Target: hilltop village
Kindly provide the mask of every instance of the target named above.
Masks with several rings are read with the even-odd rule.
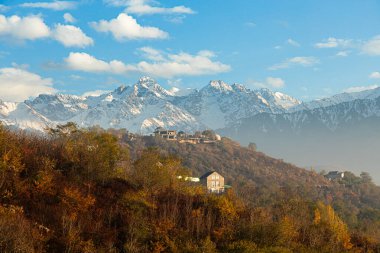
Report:
[[[219,141],[221,141],[221,136],[210,130],[206,130],[202,132],[197,132],[193,134],[188,134],[183,131],[167,130],[161,127],[157,127],[159,128],[156,128],[153,134],[155,137],[159,137],[169,141],[177,141],[180,143],[202,144],[215,143]]]

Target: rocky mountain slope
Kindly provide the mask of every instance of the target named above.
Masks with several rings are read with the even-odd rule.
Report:
[[[359,173],[363,171],[371,172],[378,184],[380,180],[378,153],[380,149],[380,96],[371,98],[357,99],[327,106],[323,106],[312,109],[278,114],[262,113],[243,120],[234,126],[220,130],[221,134],[228,136],[244,144],[255,141],[259,149],[275,157],[290,161],[300,166],[333,166],[343,170],[347,169]]]
[[[29,128],[41,131],[43,128],[41,124],[52,125],[69,121],[75,122],[84,127],[98,125],[104,128],[126,128],[131,131],[144,134],[151,133],[157,126],[188,131],[223,128],[231,125],[237,121],[263,112],[272,113],[283,113],[293,106],[300,104],[298,100],[281,93],[274,93],[265,89],[252,91],[241,85],[235,84],[229,85],[221,81],[212,81],[206,86],[199,90],[194,90],[184,96],[180,96],[181,92],[165,89],[149,77],[144,77],[132,86],[122,86],[111,92],[97,97],[81,97],[70,95],[41,95],[34,99],[17,104],[13,103],[3,104],[4,112],[1,119],[6,125],[12,125],[22,128]],[[25,108],[33,111],[26,115]],[[7,114],[11,109],[13,114]]]

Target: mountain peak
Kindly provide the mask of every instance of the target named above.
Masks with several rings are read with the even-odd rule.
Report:
[[[119,86],[115,91],[117,94],[120,94],[124,92],[125,91],[127,87],[124,85]]]
[[[156,85],[157,84],[156,80],[152,78],[147,76],[142,76],[144,77],[140,77],[137,84],[147,88],[150,87],[152,87]]]
[[[232,86],[231,85],[232,89],[236,91],[247,92],[248,90],[244,85],[236,83],[235,82]]]
[[[219,91],[220,92],[229,92],[233,91],[233,89],[230,85],[226,83],[221,80],[212,80],[206,88]]]
[[[140,94],[146,94],[151,92],[155,94],[155,96],[159,97],[172,96],[172,94],[157,83],[155,79],[152,78],[147,76],[144,76],[139,79],[139,81],[135,84],[134,88],[135,92],[137,92]]]

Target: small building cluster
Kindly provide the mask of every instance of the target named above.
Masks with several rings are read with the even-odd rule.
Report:
[[[216,134],[213,134],[213,136],[207,136],[204,134],[199,133],[193,134],[188,134],[183,131],[167,130],[161,127],[159,127],[155,129],[154,134],[155,137],[159,137],[166,140],[171,141],[177,141],[180,143],[185,143],[198,144],[202,143],[205,144],[214,143],[221,140],[220,136]]]
[[[325,175],[325,179],[326,178],[331,181],[335,181],[340,180],[344,178],[344,172],[336,171],[330,171],[329,173]]]
[[[157,137],[160,137],[167,140],[177,140],[177,131],[173,130],[167,130],[163,128],[159,127],[154,131],[154,135]]]

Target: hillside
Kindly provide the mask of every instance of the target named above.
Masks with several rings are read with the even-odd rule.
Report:
[[[373,184],[369,175],[365,174],[357,177],[350,173],[339,183],[329,182],[322,176],[269,157],[254,150],[253,146],[245,148],[226,138],[217,143],[193,145],[166,141],[153,137],[132,137],[123,130],[78,129],[73,123],[50,130],[50,136],[35,136],[21,132],[13,132],[0,127],[0,251],[5,252],[327,252],[376,252],[380,246],[379,199],[380,188]],[[223,195],[207,194],[204,188],[197,184],[179,180],[178,175],[199,175],[211,169],[218,170],[234,188]]]
[[[137,157],[143,149],[157,146],[162,154],[179,156],[183,165],[191,169],[193,176],[199,176],[208,171],[215,170],[223,174],[239,195],[243,196],[245,200],[261,205],[298,197],[305,198],[313,201],[322,200],[333,204],[338,204],[343,201],[346,206],[340,215],[360,216],[360,209],[364,207],[380,209],[380,188],[372,183],[360,185],[361,179],[348,172],[347,181],[354,180],[356,184],[351,186],[351,182],[344,182],[339,183],[331,182],[315,171],[306,170],[280,160],[272,158],[252,148],[243,147],[228,138],[223,138],[221,142],[210,144],[182,144],[153,137],[139,137],[131,141],[126,141],[130,147],[132,157]]]
[[[190,144],[181,144],[177,142],[163,140],[159,138],[144,136],[128,142],[132,152],[132,157],[136,157],[143,149],[151,147],[158,147],[164,155],[174,155],[181,158],[183,165],[191,169],[193,175],[198,177],[210,170],[215,170],[225,175],[228,183],[232,184],[236,188],[243,191],[253,191],[257,190],[262,191],[280,191],[280,189],[301,187],[306,188],[312,188],[313,194],[317,194],[317,187],[324,185],[331,186],[331,183],[322,176],[314,172],[299,168],[291,164],[269,157],[262,153],[251,149],[242,147],[237,143],[227,138],[223,138],[221,142],[209,144],[200,144],[196,145]],[[255,197],[254,201],[259,200]],[[278,196],[279,199],[284,196]]]

